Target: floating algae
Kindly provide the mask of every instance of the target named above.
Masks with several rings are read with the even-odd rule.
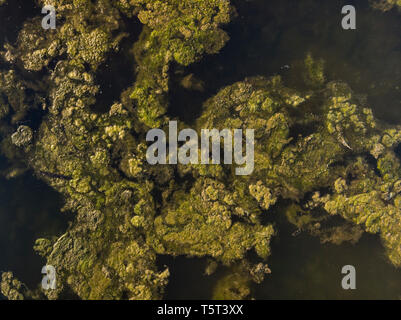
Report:
[[[234,6],[225,0],[169,0],[164,2],[148,0],[63,1],[45,1],[56,8],[59,19],[57,30],[42,31],[38,17],[26,20],[15,43],[4,45],[0,75],[0,129],[2,155],[8,159],[2,175],[12,178],[29,169],[64,197],[64,209],[75,213],[75,219],[61,237],[38,238],[33,249],[58,271],[56,290],[27,289],[10,273],[3,273],[2,294],[11,299],[48,297],[55,300],[70,292],[82,299],[158,299],[165,296],[170,270],[157,264],[159,256],[207,257],[229,271],[214,286],[214,298],[251,298],[253,284],[274,276],[267,265],[271,255],[281,255],[271,250],[271,243],[281,230],[274,220],[276,209],[300,230],[320,238],[323,243],[357,242],[363,231],[380,235],[388,258],[396,266],[401,265],[401,175],[400,160],[395,151],[401,142],[401,126],[387,124],[377,118],[363,96],[359,95],[346,82],[332,79],[325,69],[325,60],[308,50],[287,69],[285,76],[272,75],[243,77],[219,87],[212,93],[206,88],[209,83],[189,74],[179,80],[185,90],[196,90],[208,96],[194,122],[195,130],[234,128],[255,130],[255,170],[250,176],[237,176],[233,165],[200,165],[152,166],[146,160],[146,133],[153,128],[167,128],[170,120],[171,83],[179,72],[200,61],[206,55],[217,55],[229,40],[229,34],[222,28],[238,15]],[[135,66],[135,80],[103,113],[95,112],[101,90],[98,71],[112,53],[128,49],[121,44],[131,31],[124,24],[125,19],[137,19],[144,25],[139,38],[132,46],[132,59]],[[44,111],[35,130],[21,122],[29,121],[31,113]],[[330,224],[334,217],[343,217],[335,227]],[[390,9],[382,1],[378,6],[383,10]],[[34,79],[25,74],[37,74]]]

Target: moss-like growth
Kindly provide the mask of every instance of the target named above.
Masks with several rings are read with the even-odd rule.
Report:
[[[197,61],[205,54],[216,54],[225,44],[230,37],[219,27],[229,22],[234,11],[229,2],[225,0],[204,0],[200,1],[184,0],[153,1],[149,0],[131,0],[128,5],[126,1],[119,1],[119,5],[132,15],[128,8],[133,5],[138,11],[138,18],[146,27],[134,49],[135,55],[139,65],[139,74],[131,96],[137,103],[137,114],[141,122],[150,127],[157,127],[161,125],[167,106],[166,95],[168,91],[169,72],[169,66],[173,62],[186,66]]]
[[[372,0],[371,3],[372,7],[383,11],[388,11],[394,8],[395,7],[399,7],[397,8],[401,9],[401,1],[399,0]]]
[[[264,262],[251,266],[245,259],[252,250],[264,261],[270,254],[270,241],[274,233],[273,226],[264,219],[282,198],[291,203],[286,209],[287,219],[299,228],[321,237],[323,242],[357,241],[363,230],[381,235],[391,261],[401,266],[401,232],[400,228],[401,184],[400,160],[393,151],[401,141],[401,128],[387,126],[375,119],[370,109],[362,105],[349,86],[339,81],[327,83],[323,70],[324,62],[307,55],[300,69],[303,89],[288,88],[279,77],[251,77],[223,88],[204,103],[202,113],[196,123],[196,129],[255,129],[255,169],[251,176],[236,176],[232,165],[151,166],[147,163],[145,137],[148,127],[164,127],[169,119],[166,115],[169,97],[169,70],[172,63],[187,66],[201,59],[204,54],[216,54],[228,40],[228,35],[220,28],[236,14],[227,0],[96,0],[50,0],[45,3],[55,6],[60,22],[56,31],[43,32],[36,18],[25,23],[14,46],[7,44],[1,54],[9,69],[0,71],[0,120],[1,152],[14,164],[3,173],[10,178],[29,168],[65,197],[65,210],[75,211],[75,219],[63,235],[55,239],[37,239],[34,249],[57,269],[58,289],[45,292],[48,298],[55,299],[69,289],[83,299],[162,299],[169,273],[168,269],[159,269],[156,263],[157,254],[207,257],[231,267],[233,272],[218,282],[214,294],[215,299],[237,299],[250,298],[250,281],[261,282],[270,271]],[[127,35],[121,28],[123,17],[130,19],[136,16],[144,26],[138,41],[132,46],[137,69],[136,80],[103,115],[92,110],[101,89],[95,81],[98,68]],[[22,285],[7,272],[2,280],[2,292],[11,299],[23,298]],[[44,111],[36,129],[19,122],[30,121],[27,117],[30,111]],[[331,215],[341,215],[348,223],[334,227],[321,226]],[[43,79],[36,81],[22,79],[25,72],[42,71]],[[203,89],[188,77],[181,85]]]
[[[0,293],[8,299],[11,300],[26,300],[37,299],[41,297],[37,294],[35,294],[26,287],[22,282],[15,278],[12,272],[4,272],[1,274],[0,289]]]
[[[262,258],[266,258],[270,252],[270,239],[273,234],[273,228],[269,226],[262,226],[257,221],[258,209],[254,207],[243,207],[244,203],[239,200],[240,195],[217,181],[210,179],[198,179],[188,195],[181,190],[174,193],[168,205],[164,207],[163,214],[155,219],[155,234],[159,238],[157,250],[163,254],[185,254],[193,256],[211,256],[227,264],[243,258],[246,252],[253,248]],[[240,218],[242,222],[233,222],[234,217]]]

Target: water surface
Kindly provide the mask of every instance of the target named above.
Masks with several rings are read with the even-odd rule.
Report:
[[[202,103],[222,87],[255,75],[271,76],[280,73],[289,86],[298,86],[299,82],[290,75],[295,61],[304,59],[307,52],[326,60],[327,80],[345,80],[358,93],[367,95],[369,105],[378,117],[388,122],[401,124],[401,36],[401,15],[395,11],[384,13],[370,9],[366,0],[268,0],[233,0],[239,15],[226,29],[231,39],[220,54],[206,57],[201,61],[188,68],[172,66],[172,75],[169,114],[189,123],[193,122],[200,114]],[[261,299],[399,299],[401,295],[401,272],[388,263],[378,236],[366,235],[355,245],[347,244],[340,245],[320,244],[319,240],[305,234],[292,238],[293,227],[282,221],[282,213],[276,212],[278,235],[272,242],[272,255],[268,261],[273,273],[260,285],[254,285],[254,297]],[[33,252],[32,248],[35,238],[59,234],[65,230],[67,217],[60,213],[62,197],[28,173],[13,180],[0,179],[0,271],[13,270],[18,278],[32,287],[39,285],[41,277],[40,270],[44,261]],[[160,257],[159,262],[170,267],[171,275],[166,297],[170,299],[210,299],[215,282],[227,272],[227,268],[219,268],[215,274],[208,277],[203,274],[207,259],[171,258]],[[1,45],[6,41],[13,43],[24,19],[41,14],[31,1],[10,0],[8,5],[0,9]],[[105,103],[100,105],[102,109],[118,98],[118,91],[125,89],[134,79],[125,72],[118,73],[115,69],[123,68],[124,60],[102,66],[97,78],[105,93],[99,96]],[[347,264],[355,265],[357,272],[357,291],[344,291],[341,287],[341,267]],[[345,31],[341,28],[341,7],[346,4],[354,4],[357,11],[357,30]],[[178,86],[183,74],[191,74],[203,81],[205,88],[204,92],[191,92]],[[115,74],[115,79],[120,78],[117,85],[110,84],[111,72]],[[126,27],[135,29],[131,34],[138,33],[138,23]],[[107,78],[102,78],[103,68],[107,71]],[[127,65],[129,73],[133,66]]]
[[[220,54],[207,57],[184,71],[193,74],[205,83],[205,92],[195,94],[179,87],[171,94],[170,113],[191,124],[199,116],[203,102],[223,87],[250,76],[263,75],[268,77],[277,74],[281,74],[288,86],[300,86],[299,81],[290,74],[295,61],[303,60],[307,53],[325,60],[327,80],[345,80],[357,94],[366,94],[368,103],[377,117],[389,123],[401,124],[401,15],[395,10],[385,13],[371,9],[366,1],[301,0],[258,0],[242,1],[233,1],[238,10],[238,18],[225,29],[232,38]],[[320,244],[319,240],[306,234],[291,237],[294,228],[277,216],[274,220],[280,221],[276,227],[280,233],[272,242],[272,255],[268,261],[272,274],[260,285],[254,285],[254,296],[258,299],[399,299],[401,295],[401,270],[395,268],[387,260],[378,236],[365,234],[356,245],[346,244],[339,245]],[[205,261],[181,258],[170,262],[172,273],[168,298],[211,298],[214,279],[202,275]],[[344,31],[341,27],[341,8],[348,3],[354,5],[357,12],[357,30]],[[349,264],[355,266],[357,273],[357,290],[347,292],[341,288],[342,267]]]

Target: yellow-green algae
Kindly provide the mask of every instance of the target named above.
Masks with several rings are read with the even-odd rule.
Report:
[[[263,262],[269,255],[273,226],[262,219],[281,198],[293,203],[286,209],[288,219],[300,229],[307,230],[327,241],[339,243],[343,240],[354,241],[362,229],[346,224],[338,229],[319,227],[329,215],[338,215],[372,233],[380,233],[391,261],[397,266],[401,264],[400,222],[401,190],[400,160],[393,151],[401,141],[400,127],[390,127],[376,120],[370,108],[354,94],[347,84],[340,82],[327,82],[323,71],[324,63],[307,54],[302,68],[305,90],[287,88],[280,77],[252,77],[223,88],[206,102],[196,125],[198,131],[209,128],[255,129],[255,170],[251,176],[236,176],[230,166],[151,166],[146,163],[144,137],[150,127],[166,127],[168,121],[169,65],[176,63],[186,66],[201,59],[203,55],[217,53],[229,39],[221,26],[229,22],[235,11],[227,0],[117,0],[60,0],[45,3],[55,5],[60,20],[56,31],[43,32],[37,19],[27,21],[20,32],[16,46],[6,44],[1,56],[10,66],[10,70],[0,70],[0,118],[1,150],[13,165],[1,174],[11,177],[29,168],[65,197],[65,210],[73,210],[77,215],[68,230],[59,238],[37,240],[35,250],[47,259],[47,263],[56,267],[58,283],[56,290],[43,292],[49,299],[56,299],[69,289],[83,299],[161,299],[168,280],[169,269],[161,270],[156,267],[156,254],[206,256],[233,268],[231,274],[219,281],[214,292],[214,298],[250,298],[249,281],[260,282],[269,269],[265,264],[246,262],[247,253],[253,249]],[[139,39],[132,47],[137,67],[136,80],[103,115],[92,111],[99,88],[95,80],[96,71],[127,34],[119,30],[123,16],[130,18],[136,16],[144,27]],[[16,127],[31,109],[47,111],[32,139],[12,140]],[[1,292],[10,299],[37,298],[41,296],[40,290],[28,291],[9,273],[3,273]],[[46,71],[43,81],[25,81],[17,71],[20,66],[26,71]],[[323,218],[315,214],[316,210],[323,212]]]
[[[398,7],[399,10],[401,7],[401,1],[399,0],[373,0],[372,2],[372,6],[377,9],[384,11],[388,11],[394,8],[394,7]]]

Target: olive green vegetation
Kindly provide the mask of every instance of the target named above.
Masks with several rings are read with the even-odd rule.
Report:
[[[43,31],[38,17],[27,21],[20,31],[16,45],[5,44],[1,56],[9,67],[0,70],[0,120],[1,152],[10,162],[1,175],[11,178],[29,169],[65,197],[64,210],[76,212],[74,221],[61,237],[37,240],[33,248],[57,269],[57,289],[42,292],[38,289],[27,290],[11,273],[4,273],[1,286],[3,295],[11,299],[46,297],[53,300],[70,291],[83,299],[161,299],[168,280],[170,270],[157,268],[157,255],[210,257],[213,262],[231,266],[231,272],[217,283],[213,295],[216,299],[251,298],[250,282],[260,283],[270,271],[265,263],[270,253],[270,241],[275,232],[273,225],[265,222],[280,199],[289,204],[285,211],[288,220],[299,228],[320,237],[323,242],[357,241],[363,231],[380,234],[391,261],[398,267],[401,263],[401,180],[400,161],[393,151],[401,141],[400,127],[390,127],[376,120],[364,101],[343,82],[326,82],[324,63],[307,53],[301,67],[294,71],[304,83],[302,90],[286,87],[279,75],[271,78],[255,77],[225,87],[204,103],[202,114],[196,122],[197,131],[208,128],[255,129],[255,170],[251,176],[235,176],[234,167],[221,165],[151,166],[146,161],[145,133],[152,127],[166,128],[169,120],[167,113],[170,75],[169,68],[174,63],[187,66],[208,54],[217,54],[228,40],[227,34],[221,29],[236,13],[227,0],[97,0],[47,0],[46,4],[54,5],[58,15],[58,29]],[[121,21],[136,18],[144,25],[139,40],[133,44],[133,59],[137,66],[136,80],[104,114],[93,112],[99,88],[95,73],[113,51],[118,51],[122,40],[128,36]],[[28,125],[19,125],[28,117],[28,111],[40,111],[46,113],[35,133]],[[325,223],[332,214],[345,218],[342,225],[334,227]],[[35,81],[25,79],[22,72],[43,72],[43,78]],[[256,252],[258,262],[248,260],[249,252]]]
[[[401,8],[401,1],[399,0],[374,0],[376,1],[372,1],[372,6],[377,9],[384,11],[388,11],[394,8],[395,7]]]
[[[133,92],[129,96],[136,101],[136,115],[139,120],[149,127],[156,127],[161,125],[163,121],[162,117],[166,112],[169,75],[169,66],[173,62],[186,66],[199,60],[205,54],[216,54],[225,44],[230,37],[218,26],[228,23],[234,11],[228,0],[181,1],[177,0],[164,1],[142,0],[116,1],[121,9],[130,15],[129,6],[136,6],[138,18],[145,26],[139,41],[134,46],[135,57],[140,66]]]
[[[22,282],[15,278],[12,272],[3,272],[2,274],[0,288],[1,292],[4,296],[8,297],[9,300],[23,300],[27,297],[32,297],[33,293],[29,291]]]
[[[167,109],[168,71],[171,62],[187,65],[201,58],[204,53],[217,53],[229,38],[220,28],[220,24],[227,23],[234,12],[228,1],[45,1],[56,8],[59,24],[56,30],[43,31],[38,18],[26,22],[19,34],[16,45],[6,44],[1,57],[11,65],[9,70],[1,71],[2,151],[13,163],[3,174],[10,178],[28,166],[50,185],[65,196],[65,210],[71,209],[76,212],[75,222],[59,239],[38,239],[34,249],[47,258],[48,264],[56,266],[58,277],[57,290],[45,292],[49,298],[56,298],[69,288],[82,299],[110,299],[115,298],[160,299],[169,274],[168,270],[158,270],[155,263],[157,253],[172,250],[167,237],[156,231],[155,214],[160,208],[153,196],[176,186],[168,184],[174,176],[173,168],[150,167],[145,160],[146,145],[142,142],[148,127],[169,121],[164,115]],[[90,107],[96,102],[95,95],[100,91],[94,80],[96,70],[127,34],[120,31],[122,15],[130,17],[137,16],[144,26],[140,39],[133,47],[139,70],[132,88],[123,93],[120,101],[114,103],[107,114],[95,114]],[[18,126],[19,121],[25,119],[28,109],[43,110],[47,113],[35,135],[27,126]],[[33,82],[19,78],[16,71],[21,64],[26,71],[48,71],[44,80]],[[256,237],[250,240],[244,235],[237,244],[242,254],[226,254],[225,261],[236,259],[258,243]],[[205,216],[203,233],[210,233],[213,225],[221,227],[221,220],[209,221]],[[227,247],[226,239],[216,237],[215,246]],[[200,254],[209,254],[223,259],[211,249],[198,250]],[[252,226],[238,224],[232,228],[245,231]],[[189,247],[186,253],[191,254],[198,246],[194,240],[193,248]],[[228,233],[230,228],[225,221],[224,228]]]
[[[340,215],[372,233],[380,233],[391,261],[397,266],[401,265],[400,218],[401,180],[400,161],[393,151],[401,141],[401,132],[399,127],[390,127],[374,119],[372,111],[354,96],[350,88],[344,83],[338,82],[322,83],[320,90],[300,92],[286,88],[278,76],[270,79],[258,78],[251,78],[223,89],[214,97],[205,103],[205,109],[198,122],[199,128],[255,128],[255,170],[252,175],[241,177],[234,177],[233,173],[210,172],[205,174],[222,176],[225,180],[234,179],[231,185],[239,190],[244,190],[243,185],[249,186],[249,195],[255,198],[263,209],[267,209],[278,197],[295,201],[309,200],[303,209],[294,205],[286,211],[291,221],[302,230],[313,224],[317,229],[322,218],[314,217],[322,208],[331,215]],[[306,67],[310,78],[321,79],[325,78],[315,69],[309,71],[307,62]],[[314,196],[306,199],[310,193]]]

